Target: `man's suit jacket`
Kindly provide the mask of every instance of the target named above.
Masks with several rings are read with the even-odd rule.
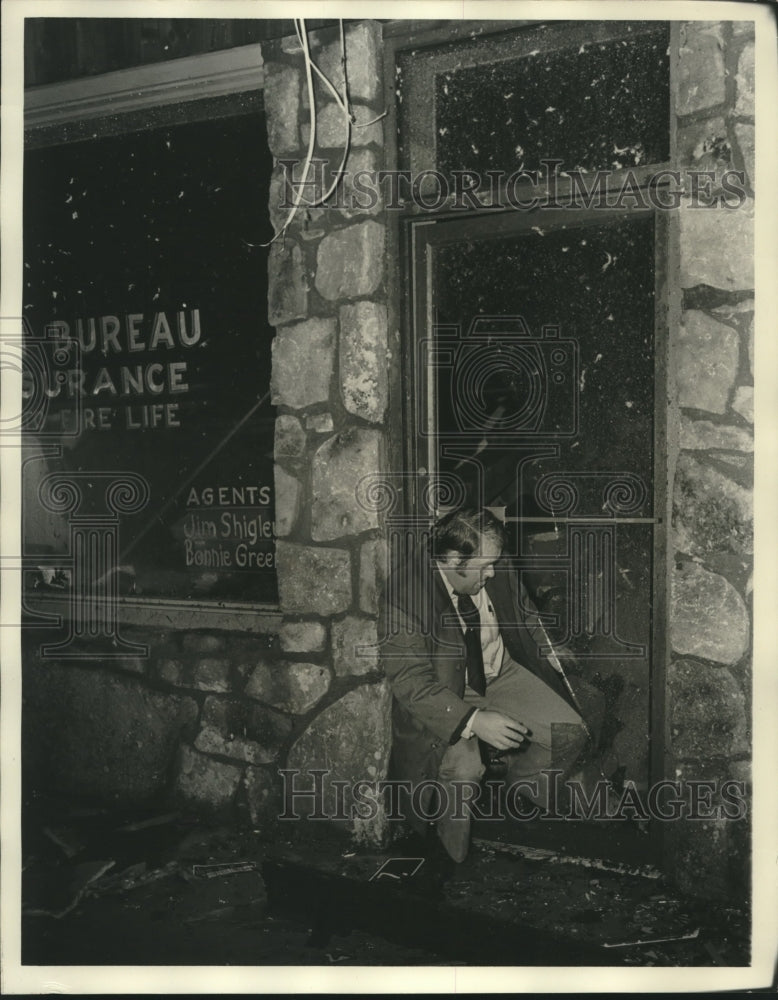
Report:
[[[466,647],[463,633],[449,594],[426,546],[389,576],[382,606],[381,651],[384,670],[393,691],[393,732],[392,777],[410,780],[412,785],[435,778],[447,747],[460,737],[469,709],[463,700],[466,678]],[[539,626],[537,613],[515,571],[497,563],[494,578],[486,582],[486,591],[494,608],[507,652],[519,664],[533,672],[569,703],[573,703],[559,674],[537,650],[548,643]]]

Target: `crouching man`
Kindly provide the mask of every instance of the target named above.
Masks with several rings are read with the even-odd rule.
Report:
[[[448,802],[448,807],[436,824],[437,836],[451,859],[463,862],[469,850],[471,817],[462,783],[476,783],[484,776],[487,755],[508,752],[508,782],[522,780],[521,793],[545,809],[550,769],[568,773],[587,742],[587,731],[560,672],[539,652],[548,641],[515,571],[502,571],[499,562],[506,539],[504,525],[489,511],[464,508],[449,513],[435,524],[429,546],[423,546],[389,576],[383,607],[383,666],[393,692],[393,730],[392,777],[429,792],[429,800],[414,795],[416,809],[407,800],[402,812],[417,832],[425,834],[429,816],[436,813],[431,796],[438,794],[438,810]]]

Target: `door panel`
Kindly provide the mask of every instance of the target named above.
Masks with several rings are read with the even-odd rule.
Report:
[[[598,767],[621,788],[626,780],[645,792],[651,779],[652,607],[657,522],[654,505],[655,429],[655,218],[649,212],[554,216],[440,221],[418,227],[414,237],[416,350],[414,375],[416,399],[416,467],[431,476],[458,477],[470,502],[504,509],[512,537],[505,561],[519,574],[543,615],[550,644],[565,644],[576,660],[563,660],[575,690],[594,723]]]

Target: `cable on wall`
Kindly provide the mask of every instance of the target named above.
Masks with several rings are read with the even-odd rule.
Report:
[[[311,56],[305,19],[294,19],[295,30],[303,52],[310,114],[309,140],[301,176],[291,208],[282,226],[272,239],[258,246],[266,248],[282,236],[291,224],[300,206],[313,158],[317,134],[316,121],[316,102],[312,75],[315,72],[334,99],[346,122],[346,136],[340,163],[329,188],[314,201],[306,203],[306,209],[321,206],[334,193],[344,174],[345,168],[351,149],[351,127],[363,128],[373,124],[386,116],[386,111],[366,122],[357,123],[350,104],[345,36],[343,20],[339,19],[339,29],[343,78],[343,96],[340,95],[331,81],[314,62]]]

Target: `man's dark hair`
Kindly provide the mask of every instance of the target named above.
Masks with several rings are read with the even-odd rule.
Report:
[[[454,510],[445,515],[434,524],[432,536],[432,552],[434,556],[441,557],[451,550],[456,551],[466,558],[477,552],[480,547],[481,536],[490,536],[504,549],[507,537],[505,526],[490,510],[464,507]]]

